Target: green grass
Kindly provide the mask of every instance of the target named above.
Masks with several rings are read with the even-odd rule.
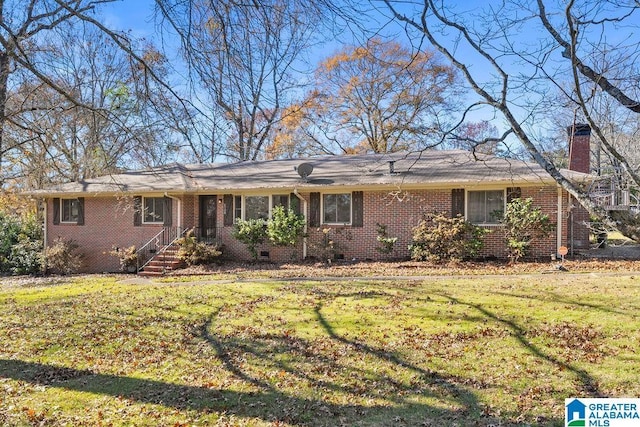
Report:
[[[126,425],[377,426],[564,425],[564,398],[604,396],[629,397],[640,396],[640,278],[630,275],[549,274],[505,277],[435,278],[423,281],[337,281],[280,282],[255,280],[251,282],[123,284],[115,277],[85,277],[45,286],[0,286],[0,425]]]

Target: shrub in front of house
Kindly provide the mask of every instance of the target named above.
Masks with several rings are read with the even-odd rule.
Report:
[[[501,222],[504,226],[506,243],[509,250],[509,257],[512,262],[516,262],[521,258],[526,256],[533,240],[537,238],[545,238],[553,231],[554,227],[547,215],[543,213],[539,207],[534,207],[532,199],[530,198],[523,199],[519,198],[515,198],[507,204],[505,213]]]
[[[381,245],[375,248],[379,252],[386,255],[390,255],[394,252],[394,247],[398,239],[397,237],[389,237],[387,229],[387,225],[377,223],[377,240]]]
[[[259,219],[253,219],[245,220],[238,218],[234,221],[234,228],[232,233],[233,237],[242,243],[245,244],[251,255],[254,261],[258,258],[257,246],[265,241],[267,237],[265,220]]]
[[[120,266],[120,270],[126,272],[135,272],[138,267],[138,261],[139,255],[137,249],[135,245],[125,248],[113,247],[109,254],[118,258]]]
[[[47,272],[57,274],[72,274],[78,272],[82,266],[83,260],[83,256],[77,250],[79,246],[74,240],[66,240],[59,237],[54,240],[54,243],[45,250],[45,263]]]
[[[255,261],[258,257],[257,246],[267,241],[274,246],[282,247],[293,246],[303,237],[306,221],[304,216],[282,206],[277,206],[273,208],[271,216],[268,220],[258,219],[243,220],[239,218],[235,220],[234,225],[233,235],[236,239],[245,244],[251,255]]]
[[[422,261],[458,261],[476,257],[479,253],[483,246],[483,238],[487,230],[468,222],[461,215],[451,218],[442,212],[433,214],[427,214],[413,230],[412,237],[412,243],[408,246],[412,259]]]
[[[294,246],[304,234],[304,229],[306,222],[304,216],[297,213],[290,209],[286,209],[282,206],[275,206],[273,210],[271,218],[267,222],[266,233],[270,243],[276,246]]]
[[[218,246],[210,245],[198,240],[195,236],[192,230],[175,242],[179,245],[179,250],[177,255],[180,260],[190,266],[208,264],[215,262],[222,254],[222,252]]]
[[[35,214],[29,214],[21,216],[16,216],[0,211],[0,273],[21,274],[33,274],[42,272],[43,258],[42,254],[43,246],[43,238],[42,227]]]

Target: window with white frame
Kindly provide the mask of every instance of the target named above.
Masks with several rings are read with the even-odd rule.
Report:
[[[60,208],[61,212],[61,222],[70,223],[77,223],[79,216],[79,199],[61,199]]]
[[[342,193],[338,194],[323,194],[322,198],[323,216],[323,223],[328,224],[347,224],[351,223],[351,209],[352,205],[351,200],[351,193]]]
[[[165,201],[164,197],[143,197],[143,223],[164,223],[164,211]]]
[[[245,220],[254,219],[261,219],[265,220],[269,218],[270,209],[269,206],[269,196],[245,196]]]
[[[234,214],[233,218],[235,219],[242,218],[242,196],[234,196]]]
[[[472,223],[477,224],[494,224],[499,223],[503,216],[505,207],[505,199],[503,190],[488,190],[484,191],[468,191],[467,204],[467,220]]]
[[[277,194],[272,196],[262,195],[256,195],[244,196],[244,220],[255,219],[260,219],[267,220],[271,215],[273,208],[277,206],[284,206],[285,208],[289,208],[289,194]],[[234,196],[234,218],[240,218],[243,211],[243,196]]]

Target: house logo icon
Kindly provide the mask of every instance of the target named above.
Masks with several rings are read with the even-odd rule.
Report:
[[[586,405],[578,399],[575,399],[566,405],[566,420],[565,427],[584,427],[586,424]]]

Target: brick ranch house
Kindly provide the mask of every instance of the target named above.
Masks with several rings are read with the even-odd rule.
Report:
[[[119,270],[118,258],[107,254],[112,248],[141,247],[164,232],[174,236],[192,227],[202,239],[224,245],[224,256],[231,259],[248,260],[250,256],[245,246],[232,237],[234,218],[266,218],[276,205],[289,206],[303,214],[307,221],[307,237],[296,248],[279,248],[264,244],[259,249],[260,259],[278,261],[316,257],[326,232],[336,243],[336,259],[381,259],[389,256],[378,252],[378,224],[386,225],[388,236],[398,238],[391,256],[395,258],[408,257],[412,231],[425,213],[444,212],[452,216],[460,214],[470,221],[494,231],[485,236],[482,256],[506,258],[507,252],[501,227],[490,213],[503,209],[511,197],[531,198],[555,224],[555,232],[549,237],[535,242],[530,255],[547,259],[561,246],[583,248],[589,245],[585,213],[568,193],[559,187],[548,174],[536,164],[510,159],[477,155],[464,151],[430,150],[414,154],[355,155],[218,164],[172,165],[146,170],[133,171],[50,187],[31,194],[45,200],[45,244],[49,245],[58,237],[75,240],[85,260],[84,272],[106,272]],[[302,163],[312,164],[313,170],[309,177],[298,173]],[[587,174],[563,171],[574,179],[584,178]]]

